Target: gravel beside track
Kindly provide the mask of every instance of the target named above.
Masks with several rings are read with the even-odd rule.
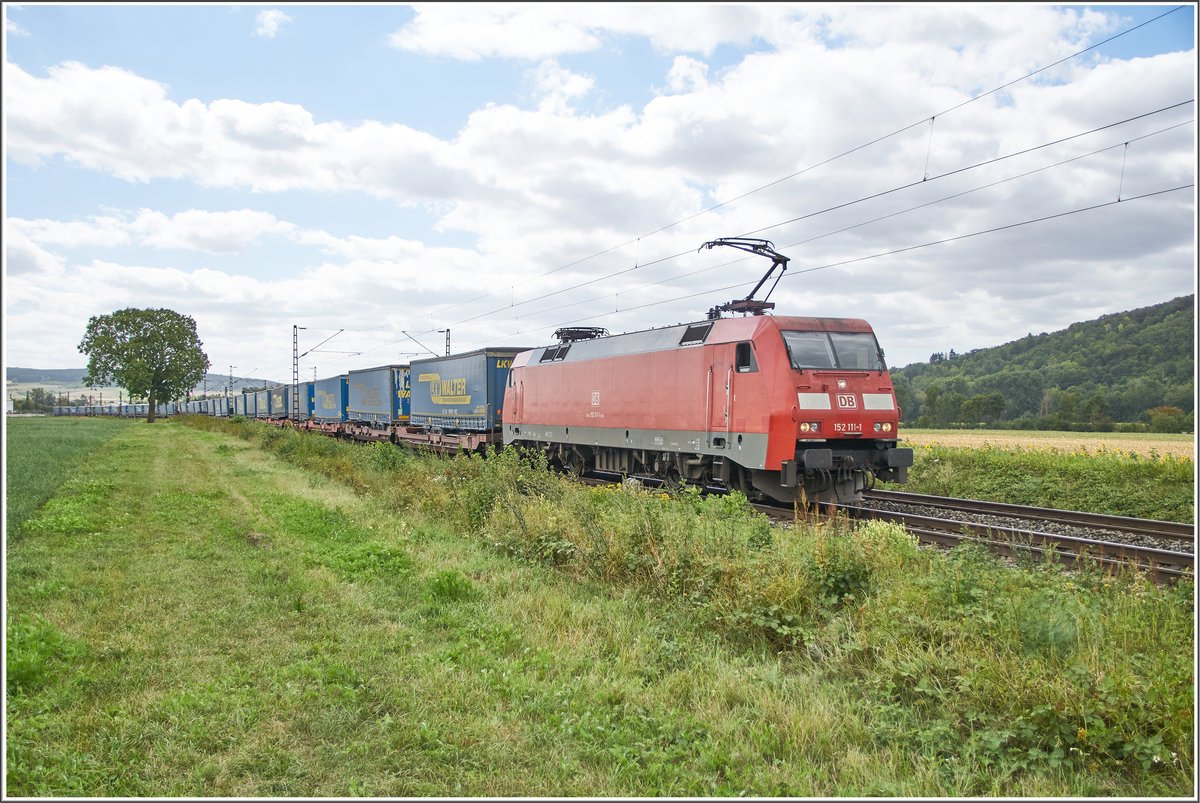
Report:
[[[1194,545],[1175,538],[1153,536],[1110,529],[1074,525],[1028,517],[1004,516],[954,510],[917,504],[891,502],[875,500],[866,500],[858,506],[867,509],[921,515],[934,518],[949,519],[980,525],[1028,530],[1151,548],[1194,555]]]

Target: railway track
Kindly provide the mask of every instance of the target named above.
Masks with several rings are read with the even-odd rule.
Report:
[[[1132,518],[1128,517],[1016,505],[976,500],[951,498],[890,491],[872,491],[864,494],[864,501],[918,505],[926,507],[1008,517],[1035,522],[1051,522],[1086,529],[1100,530],[1177,542],[1189,546],[1194,553],[1195,535],[1195,524]]]
[[[1195,525],[1016,505],[897,492],[874,491],[865,494],[862,505],[845,505],[836,510],[859,520],[868,518],[899,523],[923,543],[950,547],[969,542],[980,544],[994,553],[1010,558],[1053,556],[1064,565],[1073,566],[1087,560],[1111,570],[1136,568],[1163,583],[1194,575]],[[765,505],[758,508],[772,517],[792,519],[793,510]]]

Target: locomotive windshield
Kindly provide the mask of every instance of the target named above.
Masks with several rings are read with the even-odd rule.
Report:
[[[886,369],[875,337],[870,333],[782,331],[782,335],[790,357],[792,368],[797,370],[812,369],[830,369],[882,371]]]

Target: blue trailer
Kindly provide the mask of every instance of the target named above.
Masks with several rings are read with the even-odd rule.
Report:
[[[285,419],[290,417],[292,397],[292,385],[282,385],[267,391],[269,403],[267,417],[274,419]]]
[[[253,416],[256,418],[260,418],[264,419],[270,416],[270,390],[260,390],[253,394],[254,403]]]
[[[408,423],[410,414],[410,390],[409,365],[387,365],[373,368],[352,370],[347,375],[348,388],[347,421],[365,423],[377,428]]]
[[[313,414],[314,392],[315,382],[303,382],[300,388],[300,420],[306,420],[312,418]]]
[[[348,392],[348,375],[344,375],[317,380],[312,385],[312,406],[311,415],[315,421],[325,423],[339,423],[345,421],[347,416]]]
[[[529,347],[488,347],[476,351],[458,355],[415,360],[410,364],[413,377],[411,422],[414,426],[461,432],[490,432],[499,430],[502,424],[502,410],[505,390],[512,359]]]

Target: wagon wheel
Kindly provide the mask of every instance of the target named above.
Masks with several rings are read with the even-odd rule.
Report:
[[[581,477],[585,472],[586,468],[583,456],[577,450],[572,450],[564,456],[564,467],[569,474],[575,477]]]
[[[673,493],[679,491],[683,484],[682,476],[676,465],[672,464],[665,469],[663,486],[665,490]]]

